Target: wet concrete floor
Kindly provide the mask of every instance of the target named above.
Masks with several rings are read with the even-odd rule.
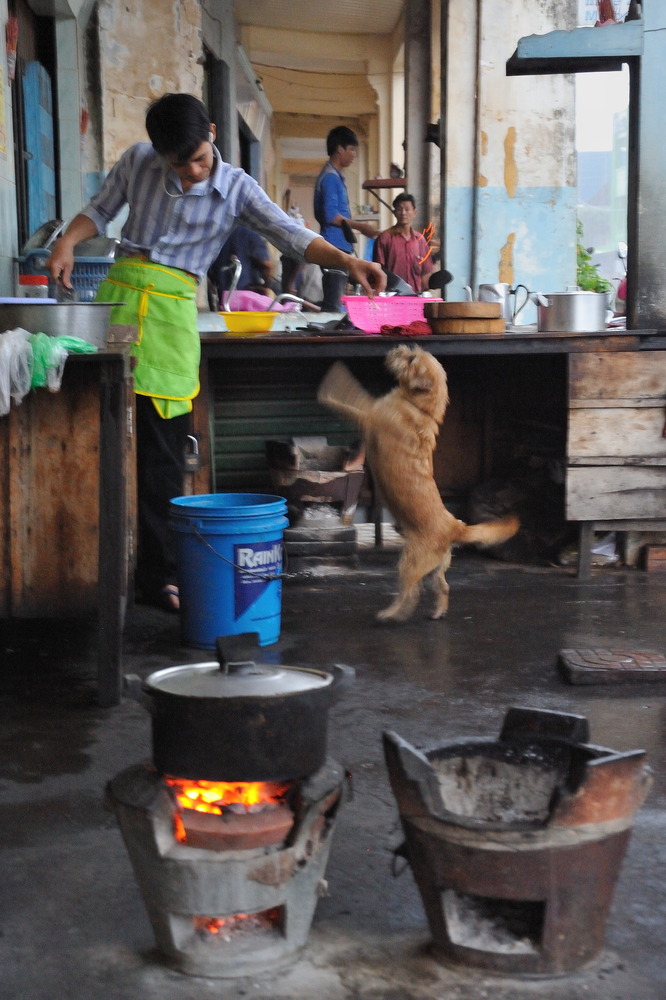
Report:
[[[328,894],[319,901],[306,950],[290,968],[237,980],[194,978],[167,968],[156,953],[152,932],[115,819],[103,806],[104,784],[119,771],[150,757],[150,719],[144,709],[129,699],[109,710],[95,705],[95,634],[80,623],[3,625],[0,682],[0,900],[0,1000],[137,1000],[203,1000],[208,997],[307,1000],[323,995],[332,1000],[584,1000],[663,1000],[666,981],[666,836],[666,682],[584,686],[566,684],[556,669],[558,649],[625,646],[634,650],[666,652],[666,575],[614,568],[596,569],[590,582],[578,583],[571,569],[507,565],[473,553],[457,553],[450,573],[451,605],[446,621],[428,621],[426,599],[411,622],[402,626],[378,625],[373,614],[388,603],[395,584],[395,551],[363,551],[360,569],[302,575],[284,583],[281,641],[261,652],[289,664],[323,667],[340,661],[356,668],[356,681],[330,715],[329,753],[352,772],[354,795],[338,817],[327,874]],[[507,708],[515,705],[577,713],[589,719],[592,742],[620,750],[645,749],[656,780],[637,816],[629,849],[621,871],[602,952],[590,967],[570,976],[538,980],[488,974],[441,964],[430,954],[428,925],[410,870],[394,875],[394,851],[403,841],[383,759],[381,732],[392,729],[417,747],[474,736],[497,736]],[[177,616],[135,605],[127,617],[124,671],[144,676],[165,666],[214,658],[182,645]]]

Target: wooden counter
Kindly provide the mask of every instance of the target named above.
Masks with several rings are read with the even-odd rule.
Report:
[[[282,334],[275,333],[247,338],[225,336],[223,331],[214,332],[209,329],[201,334],[203,351],[206,359],[221,357],[251,359],[264,357],[301,359],[318,357],[333,358],[382,357],[396,344],[406,342],[417,344],[440,358],[459,356],[580,353],[649,350],[666,350],[666,331],[627,331],[622,329],[584,334],[526,332],[501,334],[430,336],[415,338],[396,338],[362,333],[341,335],[324,334],[314,335],[298,331]]]
[[[314,395],[316,383],[332,360],[343,359],[362,377],[382,371],[384,355],[399,342],[415,343],[437,356],[454,380],[462,365],[468,385],[487,399],[476,415],[480,437],[487,433],[492,413],[490,380],[520,378],[537,397],[552,390],[550,372],[557,373],[556,388],[562,410],[562,453],[566,467],[566,519],[580,524],[579,576],[590,572],[589,551],[594,529],[610,530],[611,521],[618,530],[665,530],[661,512],[666,484],[666,439],[661,438],[661,418],[666,416],[666,330],[611,330],[588,334],[538,333],[528,327],[524,332],[495,335],[463,335],[393,338],[367,334],[315,335],[299,331],[246,338],[228,337],[209,328],[202,336],[202,394],[195,406],[195,433],[199,436],[204,460],[193,491],[226,490],[225,482],[216,482],[211,461],[211,426],[215,434],[215,420],[208,408],[209,399],[221,397],[241,379],[246,383],[246,397],[264,419],[258,426],[270,435],[272,409],[265,404],[273,382],[277,391],[292,377]],[[465,451],[466,466],[459,473],[460,483],[480,481],[491,469],[482,454],[475,456],[468,435],[471,421],[456,417],[455,405],[461,394],[453,383],[452,406],[447,416],[441,445],[448,450],[446,468]],[[286,434],[289,412],[285,404],[275,420],[275,436]],[[494,413],[501,415],[512,393],[504,383],[502,395],[494,401]],[[306,433],[297,422],[303,394],[294,402],[294,433]],[[246,413],[240,408],[233,413],[240,429]],[[526,375],[531,357],[535,375]],[[600,426],[613,427],[601,437]],[[254,384],[258,390],[254,399],[250,390]]]
[[[98,642],[98,700],[101,705],[118,704],[121,693],[122,632],[135,539],[135,470],[133,424],[133,391],[128,354],[122,350],[68,356],[59,392],[52,393],[43,388],[31,392],[0,421],[0,460],[5,471],[0,506],[0,555],[3,570],[0,582],[0,618],[84,618],[96,615]]]

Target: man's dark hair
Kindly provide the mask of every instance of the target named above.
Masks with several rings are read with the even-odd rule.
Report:
[[[205,105],[192,95],[183,93],[168,93],[152,103],[146,112],[146,128],[152,144],[159,154],[173,158],[176,163],[185,163],[208,138],[210,129],[210,117]]]
[[[393,201],[392,206],[395,211],[401,203],[407,202],[411,202],[412,206],[416,208],[415,200],[413,195],[406,192],[401,192]]]
[[[328,132],[327,141],[327,152],[329,157],[335,153],[338,147],[342,147],[353,146],[358,147],[359,143],[356,135],[351,129],[346,126],[337,126]]]

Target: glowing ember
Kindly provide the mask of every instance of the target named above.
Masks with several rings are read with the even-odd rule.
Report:
[[[240,934],[271,930],[279,925],[281,917],[281,907],[275,907],[268,910],[252,914],[239,913],[224,917],[193,917],[194,930],[202,936],[217,935],[227,942]]]
[[[246,812],[252,812],[259,808],[280,804],[290,785],[283,782],[227,782],[193,781],[179,778],[167,777],[166,782],[173,790],[178,804],[181,808],[220,815],[226,810],[234,811],[240,807]]]

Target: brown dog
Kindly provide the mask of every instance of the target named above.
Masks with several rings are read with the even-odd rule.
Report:
[[[380,621],[405,621],[413,612],[417,604],[423,579],[431,573],[436,597],[433,619],[441,618],[447,612],[449,588],[445,575],[451,561],[451,547],[456,544],[494,545],[512,536],[519,528],[518,517],[510,516],[498,521],[469,525],[454,517],[443,504],[433,474],[433,451],[448,402],[447,375],[434,356],[416,346],[402,345],[391,350],[386,357],[386,367],[397,380],[398,386],[382,397],[374,398],[360,385],[343,363],[337,362],[329,369],[318,390],[318,401],[354,421],[364,433],[368,462],[378,491],[392,513],[404,538],[404,545],[399,565],[400,590],[397,598],[377,616]]]

